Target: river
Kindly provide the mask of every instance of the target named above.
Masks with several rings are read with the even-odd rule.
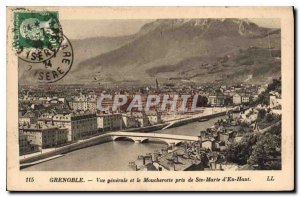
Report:
[[[27,171],[130,171],[135,170],[127,164],[132,161],[135,161],[139,155],[144,155],[147,153],[151,153],[162,148],[167,146],[165,144],[155,143],[136,143],[129,141],[114,141],[105,143],[82,149],[65,154],[64,156],[22,169],[22,170]],[[214,118],[204,122],[194,122],[183,126],[156,131],[156,132],[183,135],[198,136],[200,131],[212,126],[218,119],[225,118],[223,117]]]

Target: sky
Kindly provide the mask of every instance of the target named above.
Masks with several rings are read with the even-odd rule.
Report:
[[[127,20],[115,19],[117,20],[61,20],[60,22],[63,29],[64,34],[70,39],[82,39],[92,37],[102,37],[100,36],[109,37],[113,37],[133,34],[139,31],[142,26],[147,23],[151,22],[152,20],[137,19]]]
[[[70,39],[81,39],[93,37],[113,37],[133,34],[139,31],[139,29],[145,24],[155,20],[153,19],[133,19],[129,20],[123,19],[119,19],[113,20],[110,19],[106,20],[60,20],[63,30],[64,34]],[[280,28],[280,20],[276,19],[264,19],[259,18],[255,19],[248,19],[254,22],[258,25],[264,27],[276,28]]]

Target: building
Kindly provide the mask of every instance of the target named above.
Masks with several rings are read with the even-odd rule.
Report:
[[[219,150],[220,151],[225,151],[226,149],[226,145],[224,141],[216,141],[215,145],[215,149]]]
[[[226,146],[228,143],[228,142],[232,141],[233,137],[234,139],[233,132],[231,131],[227,132],[224,132],[218,133],[218,135],[217,139],[220,141],[225,143]]]
[[[130,115],[134,117],[139,123],[139,127],[144,127],[149,126],[151,125],[148,117],[145,112],[131,112]]]
[[[259,95],[267,90],[265,89],[267,88],[261,87],[259,87],[257,91],[258,96]]]
[[[140,126],[140,122],[134,117],[130,115],[124,114],[122,114],[122,128],[136,128]]]
[[[145,113],[148,118],[151,125],[154,125],[162,123],[161,112],[153,111],[147,111],[149,112],[145,112]]]
[[[53,117],[55,114],[48,113],[44,113],[37,119],[37,123],[42,125],[45,124],[52,124],[53,122]]]
[[[232,90],[226,90],[222,93],[227,96],[231,97],[236,93]]]
[[[59,104],[65,103],[65,98],[62,98],[54,97],[52,98],[47,98],[47,99],[46,103],[49,104],[58,104],[61,103]]]
[[[122,114],[118,113],[114,114],[97,114],[97,129],[101,131],[105,131],[118,130],[122,129],[123,120],[122,119]]]
[[[24,133],[20,133],[19,136],[19,154],[20,156],[23,155],[32,153],[37,152],[39,151],[39,147],[37,145],[31,144],[31,142],[28,138],[28,136],[23,134]]]
[[[19,118],[19,124],[30,123],[28,124],[33,124],[37,122],[37,118],[35,113],[31,111],[26,112],[22,117],[21,115]]]
[[[226,105],[225,104],[225,102],[226,96],[222,94],[213,94],[209,96],[208,99],[208,104],[210,104],[211,106],[215,106],[217,107]]]
[[[234,94],[232,98],[233,98],[233,104],[236,105],[240,105],[242,102],[242,98],[240,94],[236,93],[237,94]]]
[[[70,101],[71,108],[75,111],[85,111],[90,110],[88,111],[96,112],[97,110],[97,100],[95,96],[85,97],[87,96],[80,95],[79,97],[75,97],[72,101]]]
[[[19,119],[19,125],[28,124],[32,123],[31,122],[31,118],[22,116],[20,116]]]
[[[201,148],[205,148],[208,149],[212,151],[215,149],[215,140],[214,139],[210,139],[208,140],[202,140],[201,146],[203,147]]]
[[[258,94],[253,94],[252,97],[252,101],[256,101],[258,98]]]
[[[235,94],[234,94],[232,98],[233,102],[234,105],[245,104],[250,102],[251,100],[251,98],[249,94],[243,93],[237,93]]]
[[[245,103],[249,103],[250,101],[250,96],[245,94],[245,95],[242,96],[242,103],[244,104]]]
[[[28,142],[29,140],[32,145],[38,146],[40,150],[41,149],[59,146],[66,143],[68,141],[67,138],[68,130],[65,128],[60,128],[56,126],[46,125],[42,125],[37,123],[35,124],[28,125],[20,128],[20,133],[22,133],[22,135],[26,135]]]
[[[97,120],[96,113],[90,112],[86,112],[80,111],[82,112],[63,114],[57,114],[53,116],[53,124],[59,126],[64,127],[68,129],[68,141],[74,141],[85,138],[86,137],[91,136],[97,133]]]
[[[281,98],[278,96],[274,95],[270,95],[269,101],[270,103],[270,108],[272,109],[276,107],[280,107],[281,105]]]

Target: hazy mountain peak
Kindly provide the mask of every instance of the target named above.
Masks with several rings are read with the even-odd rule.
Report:
[[[150,23],[145,24],[138,33],[138,35],[144,35],[151,32],[158,31],[163,32],[174,31],[178,31],[181,27],[185,32],[189,29],[193,29],[193,30],[197,35],[206,37],[227,36],[235,36],[240,35],[253,37],[260,36],[265,36],[270,29],[266,28],[260,27],[254,23],[249,21],[248,19],[226,19],[222,18],[222,19],[218,18],[214,19],[195,19],[158,19]]]
[[[98,84],[131,82],[135,84],[152,82],[155,77],[168,82],[181,83],[181,80],[188,80],[199,83],[217,81],[221,81],[229,78],[236,81],[244,81],[250,73],[255,81],[264,80],[265,76],[274,76],[280,74],[280,57],[270,55],[272,52],[280,54],[280,30],[261,27],[246,19],[158,19],[143,26],[137,34],[127,37],[121,37],[101,39],[99,38],[80,40],[73,43],[76,59],[71,71],[64,80],[65,82],[96,83]],[[24,75],[20,78],[26,78]]]

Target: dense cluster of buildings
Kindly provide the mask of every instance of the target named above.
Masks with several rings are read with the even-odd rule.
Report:
[[[235,133],[232,129],[224,128],[219,121],[215,126],[204,131],[201,131],[198,137],[198,141],[192,142],[185,142],[178,146],[170,145],[167,147],[157,151],[153,153],[149,153],[145,155],[141,155],[136,161],[130,163],[129,165],[133,166],[135,170],[148,171],[190,171],[197,170],[195,171],[204,170],[223,170],[222,165],[224,161],[224,153],[228,144],[234,142],[235,138]]]
[[[39,151],[45,148],[49,148],[61,146],[70,143],[109,131],[151,126],[162,122],[160,113],[155,111],[151,112],[110,113],[96,111],[89,102],[94,98],[80,96],[85,99],[74,98],[70,103],[63,99],[52,98],[48,97],[44,99],[40,99],[39,97],[31,97],[25,96],[20,100],[19,121],[19,131],[20,155],[22,155]]]
[[[235,111],[231,111],[224,119],[220,119],[211,127],[199,132],[198,141],[190,142],[184,141],[179,146],[169,145],[165,148],[158,150],[153,153],[148,153],[145,155],[140,155],[137,160],[129,163],[135,170],[140,171],[205,171],[226,170],[229,168],[237,168],[237,166],[226,162],[226,155],[229,145],[236,143],[241,141],[243,134],[259,131],[259,127],[257,123],[257,116],[260,109],[270,109],[270,106],[266,107],[260,105],[256,107],[252,107],[240,108]],[[270,114],[274,114],[274,110],[271,109],[268,113]]]
[[[269,104],[270,102],[270,108],[273,109],[281,109],[281,104],[282,106],[281,99],[281,94],[277,92],[273,91],[271,92],[270,93],[270,99]]]
[[[112,89],[100,90],[96,88],[85,88],[80,87],[66,88],[65,86],[45,89],[39,87],[35,89],[32,87],[21,87],[19,93],[19,128],[20,154],[26,154],[40,150],[44,148],[56,147],[105,132],[130,128],[145,127],[162,123],[162,117],[165,113],[169,113],[172,106],[166,104],[165,111],[160,111],[155,108],[151,108],[150,111],[127,111],[121,107],[115,112],[109,111],[100,111],[97,107],[97,99],[102,93],[114,95],[121,94],[128,95],[128,104],[132,98],[132,95],[140,94],[142,98],[142,107],[146,107],[146,99],[148,94],[156,94],[161,97],[167,94],[171,100],[174,95],[199,95],[199,102],[200,107],[210,106],[219,107],[246,104],[256,99],[259,94],[265,90],[264,87],[257,85],[247,85],[229,86],[223,85],[223,86],[212,88],[211,86],[191,87],[186,87],[178,89],[170,87],[151,88],[147,87],[143,88],[118,90]],[[223,143],[219,143],[217,139],[214,142],[209,139],[203,138],[203,146],[212,148],[217,147],[222,148]],[[270,102],[274,108],[279,105],[280,101],[279,95],[271,95]],[[105,107],[112,107],[112,100],[107,100],[103,103]],[[179,111],[183,99],[179,96],[176,108]],[[191,96],[187,101],[187,108],[190,109],[193,101]],[[158,105],[165,105],[162,102]]]
[[[208,100],[208,104],[211,106],[234,106],[244,104],[248,104],[252,101],[255,101],[258,97],[258,95],[265,91],[265,88],[261,86],[255,85],[249,85],[229,86],[224,85],[212,93],[207,94]]]
[[[203,131],[201,131],[198,137],[198,141],[192,142],[183,142],[183,144],[177,146],[167,145],[169,146],[153,153],[149,153],[139,156],[137,160],[128,164],[135,168],[135,170],[148,171],[197,171],[201,170],[205,171],[218,170],[237,169],[237,166],[231,163],[227,163],[226,154],[229,145],[241,141],[243,134],[254,132],[258,132],[280,121],[281,107],[281,94],[276,91],[271,91],[265,95],[269,95],[269,105],[260,104],[254,105],[239,105],[242,104],[251,102],[254,97],[242,92],[238,92],[232,93],[232,100],[233,104],[238,106],[232,109],[224,119],[220,119],[211,127]],[[219,105],[224,105],[225,99],[224,94],[208,95],[208,103]],[[259,120],[258,117],[261,110],[265,111],[265,117],[272,117],[266,125],[266,118]],[[260,128],[260,124],[265,127]],[[261,91],[258,95],[264,91],[260,90]]]

